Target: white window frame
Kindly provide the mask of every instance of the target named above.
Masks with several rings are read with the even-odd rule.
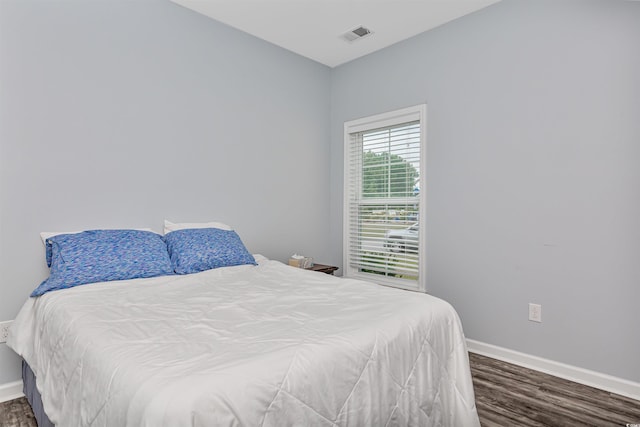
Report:
[[[425,103],[415,106],[349,121],[344,123],[344,181],[343,186],[344,190],[343,219],[343,255],[344,277],[364,280],[387,286],[391,286],[414,291],[426,292],[427,288],[426,277],[426,241],[427,219],[426,215],[427,189],[426,181],[427,163],[427,141],[426,137],[427,119],[427,107]],[[398,125],[419,120],[420,126],[420,174],[419,178],[420,192],[418,197],[420,221],[419,233],[418,282],[409,280],[362,272],[352,266],[350,261],[351,243],[349,236],[350,218],[349,214],[350,198],[349,188],[352,178],[350,171],[350,146],[352,139],[352,134],[387,127]]]

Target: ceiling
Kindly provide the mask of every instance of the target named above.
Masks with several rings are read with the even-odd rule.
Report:
[[[334,67],[383,48],[495,3],[501,0],[170,0],[176,3],[250,34],[330,67]],[[363,25],[371,31],[370,35],[352,42],[343,41],[341,35]]]

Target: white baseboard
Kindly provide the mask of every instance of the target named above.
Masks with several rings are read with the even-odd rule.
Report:
[[[613,393],[625,396],[633,399],[640,400],[640,383],[638,383],[601,373],[573,366],[527,354],[485,343],[473,340],[467,339],[467,346],[469,351],[475,353],[552,375],[578,383],[593,387]]]
[[[23,391],[23,382],[21,380],[17,381],[3,384],[0,384],[0,403],[19,398],[24,396]]]

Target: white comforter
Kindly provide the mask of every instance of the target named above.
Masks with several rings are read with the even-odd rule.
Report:
[[[413,293],[293,268],[259,257],[259,265],[222,268],[197,274],[94,284],[53,292],[26,302],[13,325],[8,344],[29,363],[35,374],[45,409],[51,421],[60,426],[392,426],[479,426],[464,337],[456,311],[446,302],[424,294]]]

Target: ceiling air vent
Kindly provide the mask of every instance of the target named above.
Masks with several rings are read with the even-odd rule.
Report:
[[[372,34],[372,32],[368,29],[362,26],[360,26],[342,35],[341,38],[349,42],[352,42],[368,36]]]

